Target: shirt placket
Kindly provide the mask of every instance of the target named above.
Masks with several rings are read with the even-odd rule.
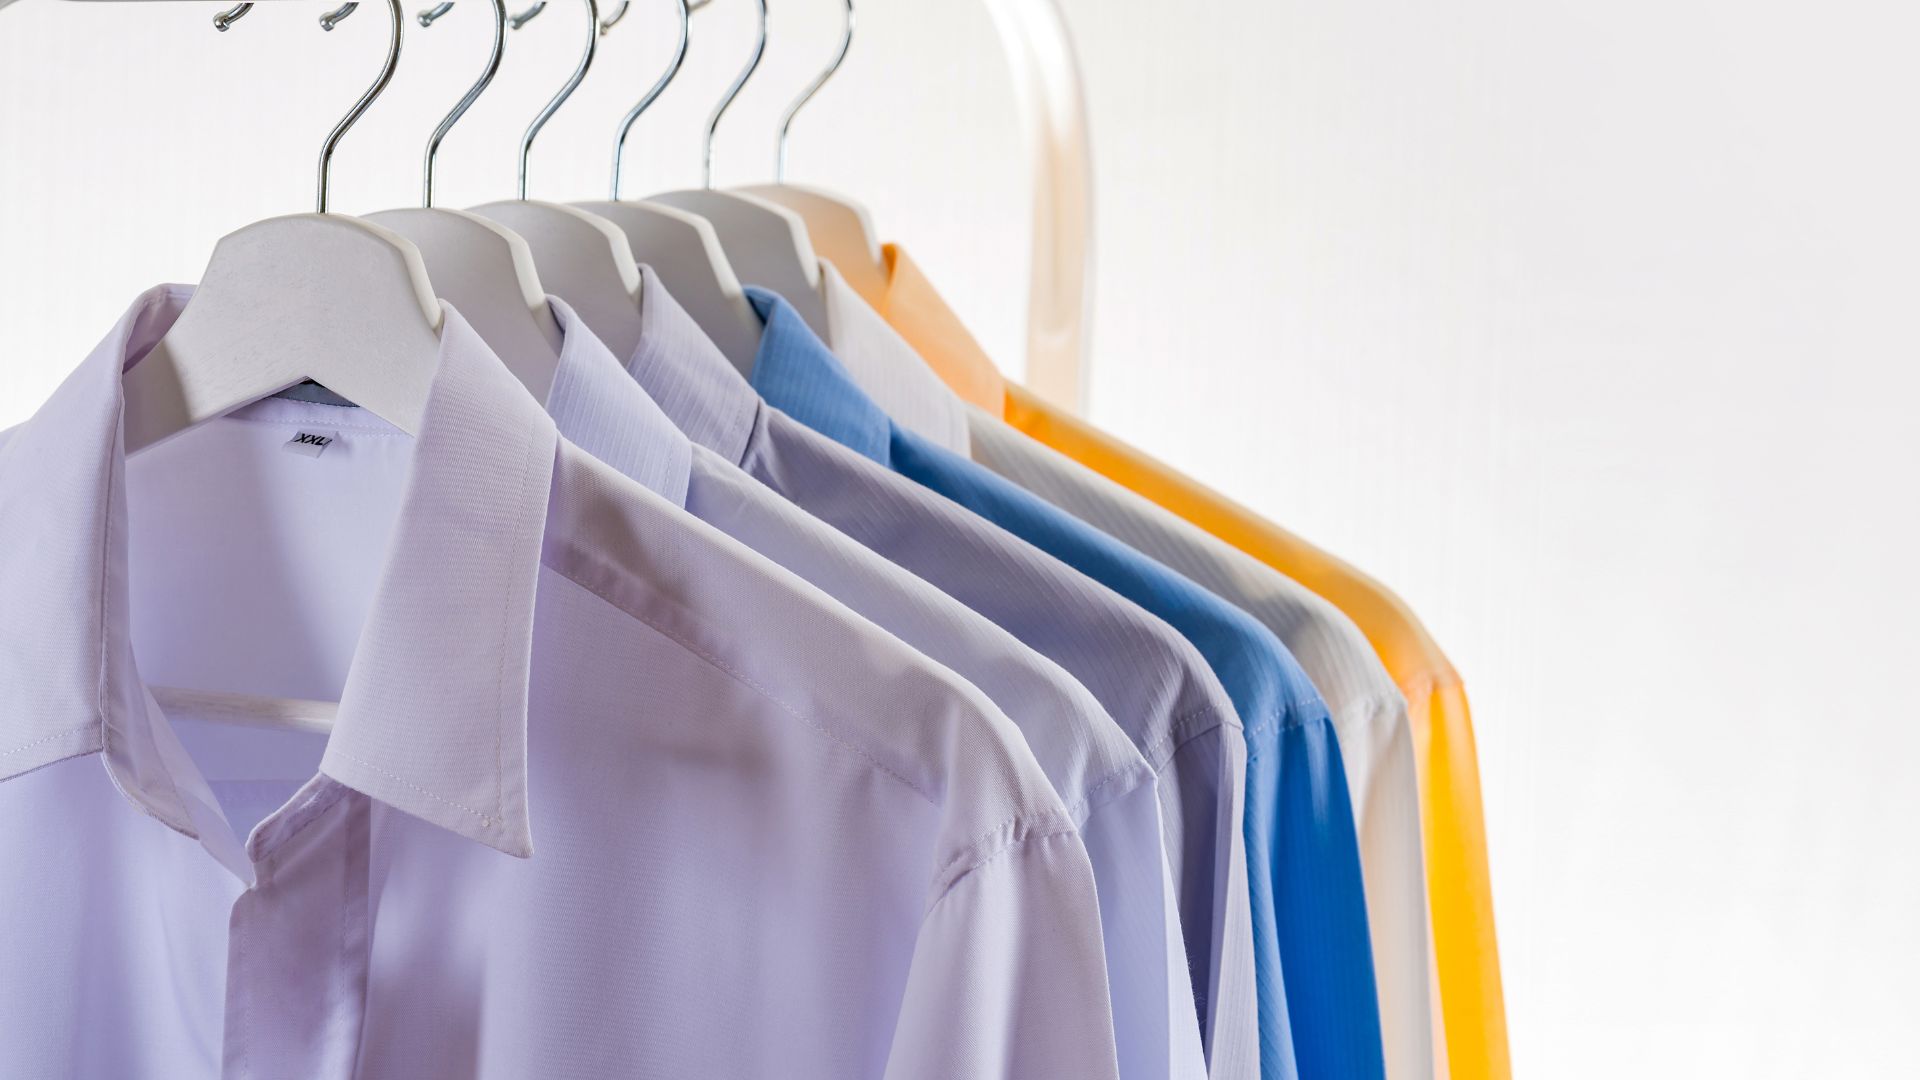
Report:
[[[246,845],[257,880],[233,906],[230,917],[223,1076],[229,1080],[278,1080],[289,1077],[340,1080],[354,1076],[367,995],[369,800],[325,777],[315,777],[284,807],[255,828]]]

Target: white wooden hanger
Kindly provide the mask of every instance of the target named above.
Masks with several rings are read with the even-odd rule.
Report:
[[[718,123],[760,63],[767,43],[767,0],[757,0],[758,28],[753,52],[710,115],[705,136],[703,188],[654,195],[647,201],[696,213],[711,224],[740,281],[768,289],[787,299],[816,333],[825,338],[828,329],[825,304],[820,295],[819,261],[802,218],[788,209],[747,194],[712,189],[713,146]]]
[[[544,286],[567,302],[596,335],[619,357],[629,356],[640,340],[640,318],[637,300],[642,277],[627,237],[613,222],[568,205],[528,200],[528,164],[535,137],[584,79],[595,56],[601,27],[596,0],[587,0],[588,38],[583,56],[570,78],[534,119],[523,136],[519,153],[518,199],[474,207],[472,212],[506,227],[525,240]],[[545,8],[543,4],[511,20],[517,29]]]
[[[387,0],[392,27],[387,59],[377,79],[326,137],[319,159],[316,213],[265,219],[220,240],[193,297],[164,337],[125,374],[124,441],[128,454],[309,378],[410,434],[417,434],[438,364],[442,309],[417,249],[408,240],[376,224],[328,212],[331,159],[340,140],[391,81],[402,43],[400,0]],[[238,723],[325,733],[329,730],[338,704],[156,687],[149,688],[158,705]],[[249,3],[216,15],[215,25],[224,30],[247,12]],[[352,12],[351,5],[321,17],[327,30]]]
[[[679,0],[679,40],[669,67],[623,119],[616,136],[609,200],[575,203],[580,208],[613,223],[625,234],[632,249],[657,272],[666,288],[743,376],[751,373],[761,333],[761,322],[751,307],[713,225],[702,216],[677,207],[649,202],[622,202],[620,197],[625,148],[634,124],[678,72],[687,52],[688,0]]]
[[[401,40],[400,0],[387,0],[392,26],[388,55],[377,79],[326,137],[319,158],[317,213],[267,219],[222,238],[194,295],[169,331],[125,376],[124,438],[128,454],[308,378],[409,433],[416,434],[438,365],[441,308],[418,251],[406,239],[378,225],[327,212],[332,154],[343,136],[387,86],[397,65]],[[334,11],[321,19],[327,28],[345,15]]]
[[[505,0],[492,0],[494,23],[493,45],[485,70],[431,134],[424,156],[422,206],[367,215],[367,219],[405,236],[419,248],[440,297],[454,306],[538,400],[545,400],[557,370],[562,333],[549,305],[526,240],[499,223],[466,211],[433,208],[436,154],[445,136],[492,81],[502,60],[506,22]],[[422,27],[429,27],[452,6],[449,2],[419,14]]]
[[[854,0],[845,0],[844,32],[838,50],[826,68],[812,80],[783,113],[778,130],[775,184],[744,186],[736,190],[793,211],[803,220],[816,254],[834,265],[859,295],[872,298],[883,295],[889,280],[871,218],[865,207],[841,195],[816,188],[789,184],[786,179],[790,130],[795,117],[838,70],[848,55],[855,27]]]

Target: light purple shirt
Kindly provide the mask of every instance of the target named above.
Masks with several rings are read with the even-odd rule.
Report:
[[[650,268],[642,266],[642,342],[626,366],[674,422],[691,437],[807,511],[990,619],[1069,672],[1094,695],[1158,774],[1163,826],[1193,993],[1203,1001],[1241,1000],[1223,1011],[1253,1021],[1251,990],[1230,974],[1234,950],[1224,942],[1247,942],[1241,968],[1252,966],[1245,852],[1240,829],[1246,751],[1238,719],[1219,682],[1192,645],[1161,620],[1024,541],[768,408],[667,294]],[[1235,1051],[1233,1060],[1258,1070],[1250,1054]],[[1236,1047],[1251,1046],[1250,1034],[1231,1039]],[[1210,1059],[1215,1077],[1223,1075],[1220,1061]],[[1246,1075],[1239,1066],[1223,1074]]]
[[[546,408],[564,437],[799,576],[978,687],[1016,723],[1080,830],[1094,867],[1122,1078],[1204,1077],[1205,1073],[1186,962],[1164,853],[1156,776],[1136,747],[1085,688],[1059,667],[974,611],[800,509],[704,446],[694,446],[566,304],[549,298],[564,339]],[[663,288],[649,297],[663,307],[674,303]],[[676,337],[666,344],[699,347],[692,337]]]
[[[765,559],[571,444],[450,308],[433,388],[415,439],[356,409],[268,398],[126,459],[120,439],[121,375],[174,321],[186,290],[150,291],[33,418],[0,441],[0,912],[0,1075],[137,1078],[763,1076],[1116,1075],[1093,871],[1074,824],[1014,726],[979,691]],[[242,694],[339,702],[330,732],[239,723],[193,707],[162,713],[154,688],[180,686],[244,709]]]

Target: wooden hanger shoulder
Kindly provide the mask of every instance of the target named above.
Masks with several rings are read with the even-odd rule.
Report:
[[[420,251],[440,299],[452,304],[537,399],[544,401],[556,371],[562,336],[527,241],[503,224],[467,211],[435,208],[406,208],[368,215],[364,218],[407,237]]]
[[[791,303],[817,335],[827,336],[826,308],[820,296],[819,260],[800,216],[787,208],[738,192],[697,189],[671,192],[651,197],[650,202],[691,211],[710,222],[742,284],[759,286],[781,295]]]
[[[638,265],[624,231],[605,219],[568,205],[526,200],[508,200],[471,208],[473,213],[499,223],[521,236],[529,247],[544,288],[567,301],[584,322],[618,356],[629,355],[640,340],[640,323],[637,298],[641,280]]]
[[[802,218],[816,255],[833,264],[855,291],[871,304],[879,308],[885,295],[888,280],[877,235],[867,208],[849,199],[820,189],[790,183],[744,186],[737,191],[789,209]]]
[[[578,203],[579,208],[613,223],[624,232],[637,258],[651,266],[670,293],[743,375],[751,372],[761,332],[760,320],[752,309],[730,259],[709,219],[670,205],[647,202],[603,202]]]
[[[438,362],[441,309],[418,249],[398,234],[370,222],[334,214],[300,214],[264,220],[228,235],[218,243],[198,288],[175,324],[126,375],[125,440],[129,453],[308,378],[411,434],[417,432]]]

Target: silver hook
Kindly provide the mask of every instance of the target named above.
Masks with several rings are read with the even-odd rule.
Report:
[[[347,2],[337,9],[323,14],[319,19],[319,23],[323,30],[329,32],[353,13],[357,8],[358,2]]]
[[[224,33],[236,22],[247,14],[254,6],[252,2],[242,2],[230,9],[217,13],[212,20],[213,24],[217,31]]]
[[[442,142],[451,129],[466,113],[495,77],[502,63],[507,18],[504,0],[491,0],[494,13],[494,28],[492,48],[483,73],[440,122],[430,137],[424,153],[422,206],[430,208],[433,204],[436,157]],[[418,15],[422,27],[428,26],[453,7],[452,0],[445,0],[435,7]]]
[[[678,0],[678,40],[674,54],[667,69],[623,119],[618,129],[613,158],[610,200],[619,201],[625,147],[631,130],[639,118],[655,101],[680,70],[687,53],[689,37],[689,17],[691,6],[688,0]]]
[[[329,133],[323,142],[318,161],[316,212],[328,213],[332,158],[343,137],[388,86],[399,62],[402,40],[402,13],[400,0],[388,0],[391,28],[388,54],[377,78]],[[253,3],[242,3],[216,16],[213,22],[217,29],[224,31],[251,9]],[[357,2],[350,2],[322,16],[320,22],[322,28],[329,31],[358,7]]]
[[[539,0],[533,6],[525,11],[511,17],[508,21],[514,30],[518,30],[542,13],[547,8],[547,0]]]
[[[713,146],[717,127],[722,117],[756,69],[764,54],[768,37],[768,17],[767,0],[756,0],[758,11],[758,31],[754,49],[748,61],[728,88],[709,118],[705,141],[703,165],[703,188],[712,189]]]
[[[586,46],[576,69],[568,80],[533,120],[523,136],[519,155],[518,174],[518,196],[522,201],[527,198],[529,157],[536,136],[580,84],[586,75],[596,54],[599,36],[599,20],[597,0],[586,0],[588,18]],[[525,18],[530,18],[546,5],[542,0]]]
[[[326,137],[319,156],[316,206],[317,212],[326,213],[328,209],[332,157],[343,137],[387,87],[396,71],[401,52],[403,16],[400,0],[388,0],[391,27],[388,54],[377,78]],[[357,7],[357,3],[348,3],[321,18],[322,27],[329,30]]]
[[[618,8],[608,17],[599,23],[599,32],[603,35],[609,32],[628,12],[630,5],[630,0],[621,0]]]
[[[796,115],[840,68],[849,51],[855,27],[854,0],[845,0],[845,27],[838,51],[828,66],[815,77],[798,97],[788,106],[781,119],[778,135],[776,167],[776,182],[784,184],[786,177],[787,153],[790,127]]]

